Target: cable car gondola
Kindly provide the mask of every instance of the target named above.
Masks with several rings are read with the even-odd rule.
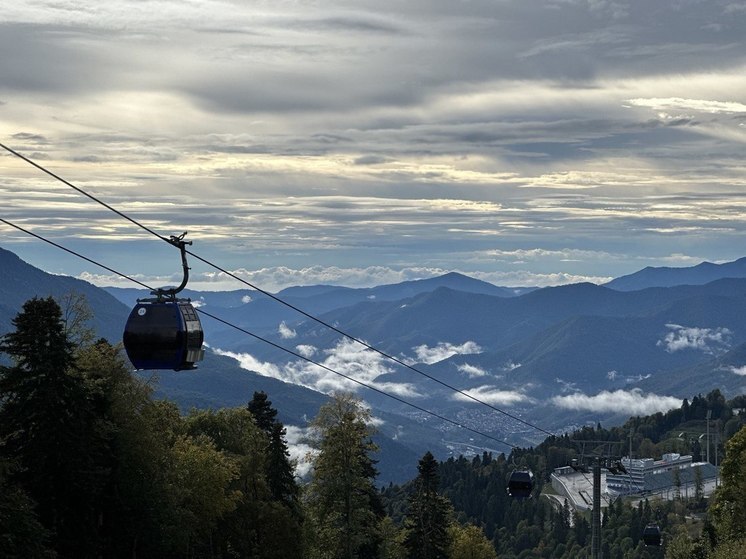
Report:
[[[187,370],[196,368],[194,363],[203,359],[204,353],[202,347],[204,335],[198,314],[188,299],[177,299],[175,295],[184,289],[188,281],[188,269],[184,245],[192,243],[183,241],[185,233],[178,237],[172,236],[169,242],[180,249],[184,274],[183,282],[177,288],[163,288],[152,291],[156,298],[139,300],[129,315],[123,335],[124,346],[128,357],[136,369],[158,369]]]
[[[533,475],[531,471],[527,470],[516,470],[511,473],[508,483],[508,494],[515,499],[526,499],[530,497],[533,487]]]
[[[658,525],[654,524],[648,524],[643,531],[642,538],[645,545],[648,546],[659,547],[662,543],[662,538],[661,531]]]

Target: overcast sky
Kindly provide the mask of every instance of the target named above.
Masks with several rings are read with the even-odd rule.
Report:
[[[201,0],[9,0],[0,11],[0,140],[163,234],[189,233],[195,251],[271,290],[302,283],[377,284],[458,270],[500,285],[544,285],[586,280],[599,282],[650,265],[682,266],[745,256],[746,163],[746,2],[722,0],[405,0],[311,1]],[[174,250],[10,155],[0,156],[0,216],[138,277],[154,280],[180,271]],[[103,281],[100,270],[0,225],[0,245],[41,268]],[[192,287],[240,288],[205,274],[211,270],[194,262]]]

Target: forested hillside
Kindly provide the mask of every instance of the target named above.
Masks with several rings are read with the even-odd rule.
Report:
[[[578,456],[578,440],[631,441],[633,452],[653,456],[673,450],[703,453],[698,437],[680,437],[679,429],[696,435],[709,411],[723,442],[710,450],[722,460],[722,486],[711,504],[701,499],[630,503],[618,498],[609,504],[603,523],[603,556],[610,558],[735,558],[746,549],[742,536],[746,503],[742,465],[746,457],[745,396],[727,401],[718,390],[684,401],[682,408],[663,414],[631,418],[625,425],[607,430],[599,426],[549,438],[533,449],[515,449],[510,456],[488,454],[439,462],[427,451],[417,463],[417,476],[406,485],[376,489],[376,455],[370,411],[353,394],[337,394],[325,404],[310,425],[308,438],[310,473],[302,482],[295,474],[284,429],[270,395],[259,392],[239,407],[181,413],[175,403],[154,399],[150,385],[132,374],[119,349],[103,339],[94,340],[80,316],[63,312],[53,298],[27,300],[0,346],[13,363],[0,369],[0,558],[204,558],[401,559],[581,558],[590,556],[589,517],[574,512],[545,485],[551,471]],[[520,501],[507,496],[506,480],[516,466],[533,470],[536,481],[532,498]],[[663,549],[645,547],[641,539],[642,527],[655,521],[665,534]]]

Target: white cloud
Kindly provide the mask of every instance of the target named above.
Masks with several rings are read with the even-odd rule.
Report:
[[[565,409],[594,411],[592,412],[604,412],[623,413],[631,415],[648,415],[658,412],[664,412],[679,407],[683,401],[677,398],[668,396],[661,396],[650,393],[644,395],[640,389],[634,389],[630,391],[619,390],[611,392],[603,391],[593,396],[580,393],[563,396],[556,396],[551,399],[552,404]]]
[[[454,271],[499,286],[542,287],[584,282],[601,284],[610,281],[613,277],[574,274],[558,272],[542,273],[520,270],[495,272],[450,270],[443,268],[403,268],[399,269],[380,266],[361,268],[315,267],[297,269],[282,267],[251,270],[240,268],[230,272],[240,278],[267,291],[276,292],[288,287],[325,284],[352,287],[368,287],[436,277]],[[226,274],[209,272],[197,273],[190,274],[190,288],[208,291],[226,291],[236,288],[237,281]],[[132,287],[132,283],[120,276],[82,272],[77,277],[99,286]],[[149,276],[136,274],[131,277],[150,285],[158,285],[181,280],[176,276]],[[494,260],[496,255],[490,255],[493,250],[473,255],[473,261]],[[241,302],[248,303],[253,300],[250,295],[245,295]],[[519,253],[512,253],[512,257],[517,257]],[[538,253],[531,253],[538,259]],[[571,253],[557,253],[558,256]]]
[[[296,337],[297,335],[296,331],[287,326],[285,322],[283,321],[279,324],[278,331],[282,339],[291,339]]]
[[[310,429],[290,425],[286,425],[286,439],[290,456],[290,460],[295,463],[295,471],[297,476],[304,477],[309,473],[312,467],[312,458],[318,454],[318,450],[312,447],[308,442]]]
[[[697,99],[691,99],[676,97],[669,98],[643,98],[631,99],[627,101],[630,105],[650,108],[661,111],[670,110],[680,110],[701,112],[708,113],[720,113],[733,114],[746,113],[746,104],[729,101],[717,101]]]
[[[241,368],[259,373],[261,375],[278,379],[283,380],[282,369],[276,365],[268,362],[263,362],[258,360],[248,353],[238,353],[222,350],[218,348],[213,348],[214,352],[219,355],[230,357],[238,361]]]
[[[458,345],[447,342],[439,342],[435,347],[430,347],[425,344],[411,348],[415,351],[418,363],[432,364],[448,358],[454,355],[473,354],[481,353],[482,349],[479,345],[472,341],[468,341]]]
[[[446,270],[472,267],[467,256],[499,245],[506,252],[535,243],[572,242],[571,248],[547,247],[548,255],[525,254],[526,270],[510,270],[520,255],[477,260],[483,278],[501,285],[542,286],[585,281],[603,283],[624,267],[627,274],[639,258],[605,259],[601,255],[620,246],[629,254],[679,251],[683,234],[714,259],[736,255],[733,240],[746,226],[737,202],[744,185],[741,161],[746,78],[738,18],[744,2],[679,0],[664,3],[653,18],[648,3],[617,0],[549,0],[545,2],[237,2],[230,0],[148,2],[147,18],[136,0],[97,3],[39,0],[6,3],[0,15],[4,51],[24,54],[0,60],[2,120],[8,135],[26,154],[37,154],[80,185],[94,185],[104,198],[161,232],[176,232],[183,223],[212,259],[232,271],[257,266],[244,277],[267,289],[328,282],[360,287],[413,279],[392,268],[408,261]],[[24,165],[4,161],[0,206],[57,239],[88,239],[88,245],[141,273],[164,275],[174,266],[154,251],[133,248],[141,233],[91,210],[73,196],[55,194]],[[190,288],[235,289],[235,281],[217,274],[212,279],[196,270]],[[38,262],[73,275],[82,272],[61,257],[35,253]],[[679,209],[652,209],[658,196],[678,198]],[[328,268],[302,272],[316,262],[337,263],[340,273]],[[11,243],[24,244],[10,231]],[[506,20],[514,32],[502,32]]]
[[[309,358],[315,355],[317,351],[317,348],[311,345],[305,344],[301,344],[296,346],[296,350],[300,355],[304,357]]]
[[[730,372],[739,376],[746,376],[746,365],[739,367],[734,366],[730,366],[728,369]]]
[[[503,390],[497,387],[488,385],[484,385],[473,389],[462,391],[466,394],[481,401],[494,405],[499,405],[508,406],[524,402],[528,402],[532,400],[521,392],[517,391]],[[473,402],[473,400],[463,394],[457,393],[451,396],[451,399],[460,401]]]
[[[615,255],[607,252],[572,249],[552,250],[537,248],[531,249],[521,249],[509,250],[495,249],[486,251],[487,255],[497,258],[522,261],[531,260],[539,260],[553,258],[563,261],[588,260],[600,260],[619,259],[623,255]]]
[[[384,420],[378,417],[371,415],[366,424],[376,428],[377,428],[385,424]]]
[[[472,378],[479,377],[487,376],[488,372],[482,368],[474,365],[463,363],[465,364],[458,365],[457,368],[458,371],[467,375]]]
[[[247,294],[248,295],[244,295],[241,299],[242,303],[247,304],[251,302],[253,300],[251,296]]]
[[[575,392],[577,391],[577,384],[573,382],[569,382],[559,378],[555,378],[555,382],[556,382],[560,385],[560,389],[562,393]]]
[[[386,382],[373,382],[372,384],[377,388],[387,393],[395,395],[399,397],[409,399],[422,397],[422,395],[414,384],[408,383]]]
[[[385,392],[408,398],[422,397],[415,385],[408,383],[398,383],[389,381],[377,382],[379,376],[393,372],[388,360],[379,354],[369,350],[356,342],[343,338],[333,348],[323,350],[324,359],[316,359],[320,366],[305,360],[299,360],[278,364],[262,362],[248,353],[237,353],[215,349],[216,353],[237,359],[242,368],[286,382],[303,386],[327,394],[337,391],[362,392],[365,387],[340,375],[344,375]],[[308,357],[318,354],[318,349],[307,345],[295,346],[301,356]]]
[[[726,350],[730,345],[732,333],[729,329],[724,327],[708,328],[688,327],[670,323],[665,325],[670,331],[663,339],[658,341],[656,345],[664,348],[667,352],[671,353],[682,350],[691,349],[702,351],[708,354],[713,354]]]

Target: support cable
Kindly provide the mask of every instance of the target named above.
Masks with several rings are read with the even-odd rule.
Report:
[[[322,364],[260,336],[230,322],[198,308],[197,312],[265,343],[327,371],[346,379],[368,389],[427,414],[477,435],[515,449],[520,447],[503,440],[482,432],[401,398]],[[0,222],[67,252],[75,256],[150,290],[153,288],[125,274],[54,242],[0,217]]]
[[[388,359],[452,391],[457,393],[470,400],[486,407],[524,425],[549,436],[556,436],[556,434],[497,407],[425,372],[371,345],[359,338],[347,333],[336,327],[265,290],[258,287],[229,271],[198,255],[191,251],[187,250],[188,254],[207,265],[250,287],[260,293],[339,334]],[[90,194],[37,163],[5,145],[0,142],[0,147],[85,196],[108,209],[163,241],[172,244],[169,239]]]

